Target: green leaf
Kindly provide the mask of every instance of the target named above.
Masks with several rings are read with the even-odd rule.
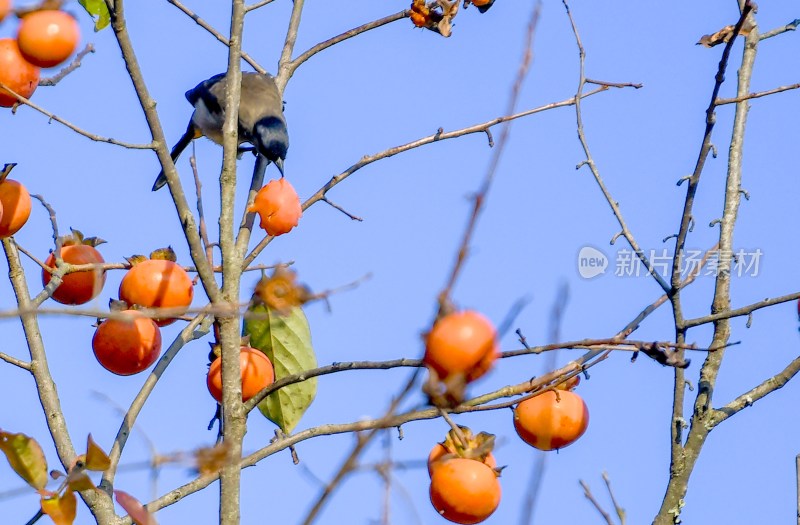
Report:
[[[282,315],[262,304],[250,308],[244,322],[243,333],[250,336],[250,345],[264,352],[273,363],[276,380],[317,367],[316,357],[313,350],[308,322],[300,306],[292,308],[287,315]],[[293,384],[272,393],[258,406],[263,415],[279,426],[286,433],[291,433],[315,397],[317,384],[315,377],[302,382]]]
[[[5,454],[13,470],[25,480],[29,485],[38,490],[44,489],[48,481],[47,463],[43,451],[36,440],[20,433],[15,434],[0,431],[0,448]]]
[[[95,32],[102,30],[110,24],[110,14],[107,5],[104,0],[79,0],[80,5],[90,14],[95,21]]]

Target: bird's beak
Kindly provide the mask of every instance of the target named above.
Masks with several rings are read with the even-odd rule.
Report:
[[[277,158],[274,162],[274,163],[279,170],[283,178],[284,174],[283,159]]]

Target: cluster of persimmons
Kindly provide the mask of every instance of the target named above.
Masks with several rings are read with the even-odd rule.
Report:
[[[174,252],[167,248],[154,251],[149,258],[139,255],[128,258],[129,267],[119,286],[118,300],[111,300],[112,315],[98,324],[92,343],[94,354],[103,367],[117,375],[133,375],[150,367],[160,355],[162,342],[160,328],[174,322],[187,311],[193,300],[194,282],[183,267],[177,263]],[[84,305],[101,294],[106,279],[105,260],[97,248],[103,241],[95,237],[86,237],[74,229],[71,234],[60,238],[58,247],[45,259],[41,274],[43,287],[51,286],[51,280],[59,280],[49,294],[53,300],[66,305]],[[259,213],[262,227],[271,235],[282,235],[296,226],[302,213],[298,194],[284,178],[267,183],[257,194],[250,211]],[[7,164],[0,175],[0,238],[10,237],[22,228],[30,216],[32,204],[31,196],[23,184],[8,177],[15,164]],[[240,351],[244,402],[274,381],[274,370],[269,358],[260,351],[244,345]],[[217,358],[211,363],[207,379],[208,389],[215,399],[221,403],[221,360]]]
[[[53,68],[65,62],[74,52],[80,39],[80,33],[78,23],[72,15],[59,9],[20,10],[16,11],[19,22],[15,38],[0,38],[0,82],[22,97],[30,98],[38,86],[41,68]],[[18,102],[17,98],[6,90],[0,88],[0,107],[11,107]],[[13,12],[10,0],[0,0],[0,23]]]
[[[432,505],[445,518],[458,524],[474,524],[484,521],[498,508],[501,499],[500,474],[493,452],[494,438],[491,434],[481,433],[474,437],[467,427],[454,427],[443,442],[435,446],[429,455],[428,466],[431,479],[430,496]],[[500,355],[495,328],[488,319],[476,311],[465,310],[448,313],[436,321],[426,337],[426,352],[423,360],[429,370],[429,381],[425,389],[434,404],[459,404],[463,399],[465,386],[486,374]],[[582,398],[572,391],[579,381],[577,376],[555,388],[526,398],[514,408],[513,425],[520,438],[533,447],[546,451],[560,449],[576,441],[587,429],[589,418],[588,410]]]

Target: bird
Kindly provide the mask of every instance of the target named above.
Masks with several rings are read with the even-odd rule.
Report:
[[[238,144],[250,143],[256,152],[275,164],[283,177],[283,165],[289,145],[289,137],[283,110],[283,101],[273,77],[268,74],[245,72],[241,73],[241,89],[238,120]],[[171,157],[174,162],[193,139],[205,136],[214,142],[221,145],[223,141],[222,129],[225,117],[225,95],[227,87],[227,73],[220,73],[203,81],[185,93],[185,98],[195,107],[186,131],[171,150]],[[152,187],[153,192],[166,185],[166,177],[162,168]]]

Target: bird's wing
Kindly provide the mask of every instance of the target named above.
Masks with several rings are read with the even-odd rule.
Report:
[[[242,73],[242,102],[239,109],[239,127],[250,135],[258,121],[266,117],[276,117],[285,123],[283,112],[283,100],[272,76],[256,73]]]
[[[221,73],[201,82],[196,86],[185,93],[185,98],[196,108],[198,100],[202,99],[206,107],[211,113],[222,114],[222,109],[221,104],[224,104],[225,91],[226,87],[226,73]]]

